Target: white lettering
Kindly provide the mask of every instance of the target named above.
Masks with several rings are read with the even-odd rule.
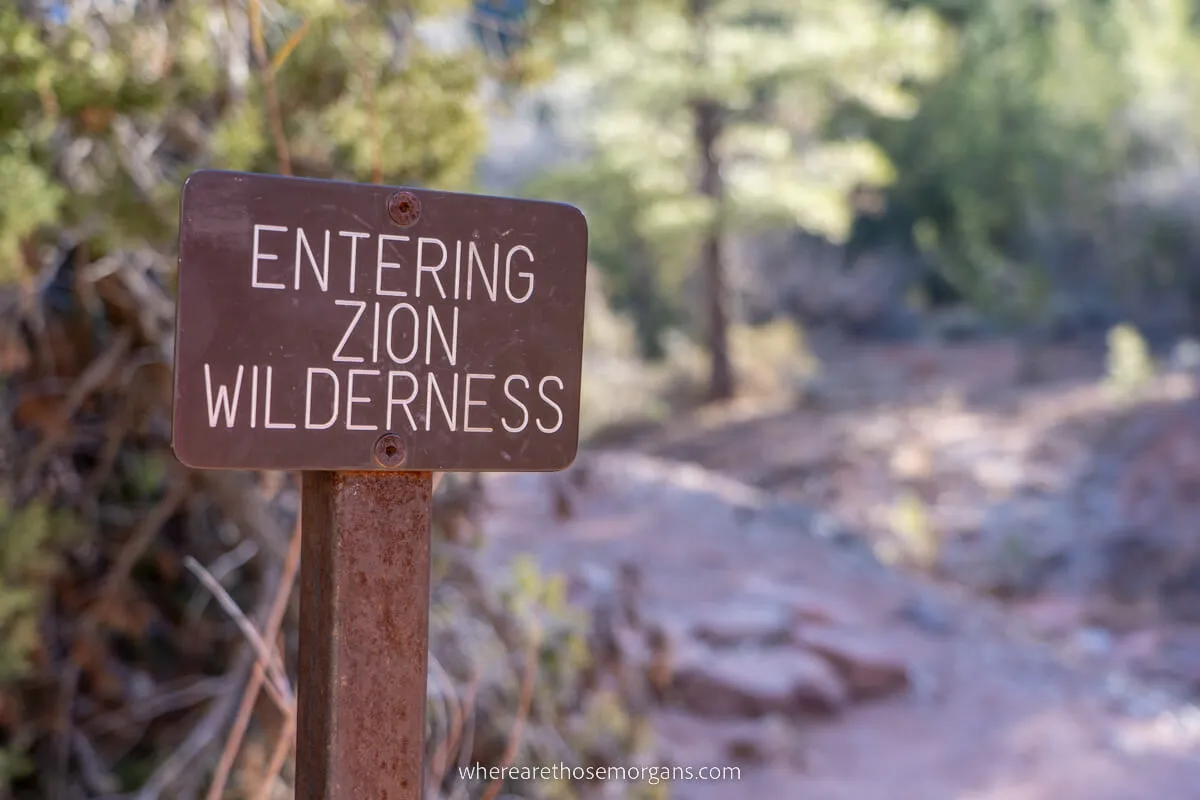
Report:
[[[513,256],[519,252],[525,253],[529,258],[531,264],[534,260],[532,252],[524,246],[518,246],[510,249],[505,262],[505,291],[510,301],[517,303],[523,303],[529,300],[534,290],[534,278],[531,272],[517,272],[518,276],[526,280],[526,289],[524,294],[518,297],[513,294],[512,285],[512,266]]]
[[[541,399],[556,410],[558,419],[554,426],[546,427],[538,418],[537,425],[541,432],[548,434],[557,432],[562,426],[564,419],[562,410],[560,406],[545,395],[545,387],[547,383],[552,381],[558,384],[560,391],[564,389],[564,385],[562,380],[555,376],[547,376],[542,379],[539,384],[539,395]]]
[[[495,429],[491,427],[472,427],[469,421],[470,408],[473,406],[486,406],[487,402],[483,400],[471,400],[471,393],[472,380],[494,380],[496,376],[489,374],[468,374],[466,377],[464,393],[464,411],[463,428],[464,432],[491,432]]]
[[[373,333],[372,348],[372,363],[378,363],[379,359],[380,316],[380,305],[377,301],[374,305]]]
[[[357,404],[370,403],[370,397],[360,397],[354,395],[354,380],[356,376],[378,376],[382,373],[377,370],[361,370],[351,369],[348,376],[346,414],[346,430],[377,430],[378,426],[373,424],[365,425],[355,425],[352,421],[353,406]]]
[[[357,307],[357,312],[339,343],[332,357],[333,361],[339,362],[362,363],[364,359],[360,356],[343,356],[342,351],[356,327],[364,312],[367,305],[365,301],[343,300],[335,300],[335,306]]]
[[[418,313],[412,305],[406,303],[402,303],[393,307],[389,313],[387,323],[387,341],[386,346],[389,357],[397,364],[405,364],[412,360],[417,353],[419,345],[419,318]],[[412,329],[412,348],[409,354],[403,359],[397,357],[393,349],[393,323],[396,312],[402,309],[408,311],[412,317],[413,322]]]
[[[525,430],[528,424],[529,416],[527,406],[512,394],[510,388],[510,384],[515,380],[521,381],[524,385],[526,389],[530,389],[530,381],[525,377],[521,375],[511,375],[506,380],[504,386],[504,391],[507,398],[521,409],[523,416],[521,423],[515,426],[510,425],[505,418],[501,419],[502,425],[507,432],[512,433],[519,433]]]
[[[415,400],[419,387],[419,382],[413,373],[405,371],[389,371],[388,376],[387,407],[385,427],[389,430],[393,430],[392,421],[393,406],[401,405],[413,431],[417,430],[417,424],[409,407],[409,403]],[[396,398],[394,391],[394,378],[402,376],[410,380],[412,388],[408,397],[402,400]]]
[[[235,422],[240,390],[244,369],[243,365],[238,366],[234,389],[231,397],[227,386],[223,384],[218,387],[215,401],[213,395],[213,388],[210,365],[205,363],[204,368],[209,411],[210,428],[217,427],[218,416],[222,408],[226,420],[225,424],[227,428],[232,428]]]
[[[252,369],[250,422],[250,428],[253,429],[257,427],[258,384],[258,365],[253,365]]]
[[[425,364],[430,366],[431,362],[432,336],[435,326],[451,366],[456,365],[456,359],[458,339],[459,319],[459,310],[456,305],[453,309],[452,331],[449,341],[436,311],[435,306],[428,306],[427,317]]]
[[[260,252],[260,232],[265,231],[286,232],[289,228],[277,226],[255,224],[253,231],[252,272],[252,288],[285,289],[285,285],[281,283],[267,283],[259,281],[258,266],[260,261],[275,261],[279,259],[277,255]]]
[[[497,299],[497,289],[499,262],[499,244],[494,245],[494,255],[490,282],[485,271],[485,265],[474,241],[468,243],[467,293],[466,297],[468,301],[472,299],[473,277],[474,273],[470,267],[476,266],[484,284],[485,291],[494,303]]]
[[[330,233],[327,229],[324,236],[323,267],[319,268],[309,243],[303,229],[298,227],[296,231],[296,249],[294,269],[294,286],[295,290],[300,290],[301,262],[301,256],[302,250],[307,253],[308,260],[316,276],[322,292],[328,292],[329,270]]]
[[[448,258],[448,251],[444,243],[437,238],[419,237],[418,242],[417,256],[416,297],[421,297],[421,277],[424,272],[431,272],[440,295],[445,300],[446,292],[441,282],[439,272],[446,265]],[[427,265],[423,263],[423,248],[426,243],[437,245],[441,250],[441,259],[437,265]]]
[[[403,297],[407,296],[407,292],[402,290],[386,290],[382,289],[384,269],[400,269],[402,265],[395,262],[385,262],[383,253],[385,241],[408,241],[410,237],[384,234],[379,234],[377,252],[376,285],[376,294],[383,296],[398,296]]]
[[[457,406],[459,382],[459,373],[453,374],[453,391],[451,403],[447,407],[444,395],[434,373],[430,372],[427,378],[427,391],[425,421],[425,431],[431,430],[431,420],[433,408],[433,398],[436,393],[443,414],[446,419],[450,431],[457,431]]]
[[[354,295],[356,283],[356,272],[357,268],[356,261],[358,239],[364,239],[369,238],[370,234],[366,233],[350,231],[339,231],[339,237],[351,238],[351,245],[349,275],[349,293]]]
[[[462,240],[456,240],[455,270],[454,299],[459,300],[460,294],[462,255]]]
[[[331,428],[337,419],[339,404],[340,384],[337,376],[331,369],[310,367],[307,371],[305,415],[305,428],[311,430],[322,430]],[[331,407],[331,415],[327,423],[315,424],[312,419],[313,383],[313,377],[317,374],[325,374],[332,380],[333,390],[333,395]]]
[[[274,423],[270,420],[272,388],[273,381],[272,374],[272,367],[267,365],[266,370],[265,402],[264,407],[264,427],[267,429],[296,429],[296,423]]]

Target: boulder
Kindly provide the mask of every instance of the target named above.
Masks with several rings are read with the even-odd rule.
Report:
[[[693,625],[693,631],[697,638],[718,647],[735,647],[749,645],[767,645],[784,643],[790,638],[793,619],[788,608],[780,603],[765,599],[745,599],[714,607]]]
[[[833,666],[854,700],[875,698],[906,690],[910,685],[910,670],[906,659],[883,640],[879,634],[866,631],[828,626],[821,626],[800,630],[798,636],[801,644]]]
[[[755,579],[745,586],[742,595],[745,601],[768,602],[782,606],[797,620],[810,623],[849,625],[857,625],[863,622],[864,615],[843,599],[804,585],[781,583],[764,579]]]
[[[847,689],[829,664],[809,653],[793,649],[717,651],[700,648],[679,664],[674,677],[674,694],[680,704],[697,715],[724,718],[754,718],[774,713],[787,715],[812,714],[828,715],[839,711],[847,702]]]

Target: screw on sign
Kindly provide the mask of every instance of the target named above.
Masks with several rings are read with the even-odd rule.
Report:
[[[430,504],[433,471],[551,471],[567,468],[577,453],[587,239],[586,223],[577,208],[557,203],[208,170],[190,175],[182,194],[172,444],[178,460],[194,468],[289,470],[302,472],[302,545],[296,796],[298,800],[417,799],[421,793],[428,626]]]

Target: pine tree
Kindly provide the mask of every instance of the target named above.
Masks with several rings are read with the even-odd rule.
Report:
[[[645,3],[602,5],[577,25],[567,25],[564,56],[571,78],[589,89],[592,113],[580,121],[588,144],[604,168],[622,173],[642,205],[638,233],[655,246],[657,260],[666,271],[694,263],[704,296],[699,320],[709,355],[709,399],[720,400],[735,395],[736,379],[730,357],[727,246],[730,232],[758,224],[789,223],[835,237],[844,235],[849,225],[848,194],[857,184],[887,180],[889,167],[873,144],[854,134],[830,140],[825,126],[840,103],[856,102],[882,114],[906,114],[912,106],[904,84],[936,70],[944,50],[940,27],[929,13],[892,11],[870,0],[661,0]]]

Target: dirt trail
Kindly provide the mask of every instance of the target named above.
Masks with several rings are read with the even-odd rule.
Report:
[[[964,596],[883,567],[857,545],[814,537],[814,519],[800,510],[777,506],[750,488],[705,472],[631,455],[607,454],[585,459],[574,469],[586,471],[577,489],[559,476],[525,475],[494,476],[486,486],[493,507],[487,521],[488,558],[500,564],[518,552],[533,552],[544,565],[578,577],[636,562],[643,569],[646,615],[677,619],[704,614],[763,582],[802,587],[833,604],[850,604],[866,630],[883,632],[911,666],[912,688],[900,696],[852,706],[833,718],[708,719],[677,708],[656,708],[653,718],[665,752],[676,764],[743,766],[742,780],[735,783],[676,783],[670,796],[687,800],[762,797],[860,800],[902,798],[973,800],[1139,800],[1146,797],[1183,799],[1200,797],[1200,724],[1188,723],[1183,703],[1093,665],[1072,664],[1013,625],[995,604]]]
[[[502,561],[522,551],[584,583],[632,563],[642,567],[646,616],[689,624],[735,604],[755,586],[801,587],[835,608],[850,608],[863,641],[879,640],[910,668],[907,692],[848,706],[829,718],[776,714],[711,718],[675,704],[654,708],[654,723],[667,756],[680,764],[740,764],[744,776],[737,784],[692,782],[673,785],[671,797],[699,800],[751,797],[878,800],[1120,800],[1200,798],[1200,711],[1185,700],[1200,684],[1200,630],[1175,630],[1162,585],[1183,585],[1184,606],[1200,614],[1200,580],[1166,578],[1191,536],[1193,474],[1200,476],[1200,415],[1186,408],[1195,386],[1184,376],[1167,376],[1147,389],[1138,407],[1121,409],[1103,389],[1098,354],[1066,349],[1045,354],[1043,381],[1024,383],[1011,345],[979,344],[954,347],[851,348],[822,354],[826,369],[805,402],[744,406],[683,419],[631,445],[641,451],[587,455],[567,476],[511,475],[489,478],[488,557]],[[896,510],[905,498],[917,498],[921,519],[899,537]],[[1157,687],[1129,673],[1130,664],[1159,666],[1172,659],[1173,670],[1142,670],[1174,679]],[[926,575],[902,567],[924,548],[932,559]],[[1140,593],[1112,588],[1149,585]]]

